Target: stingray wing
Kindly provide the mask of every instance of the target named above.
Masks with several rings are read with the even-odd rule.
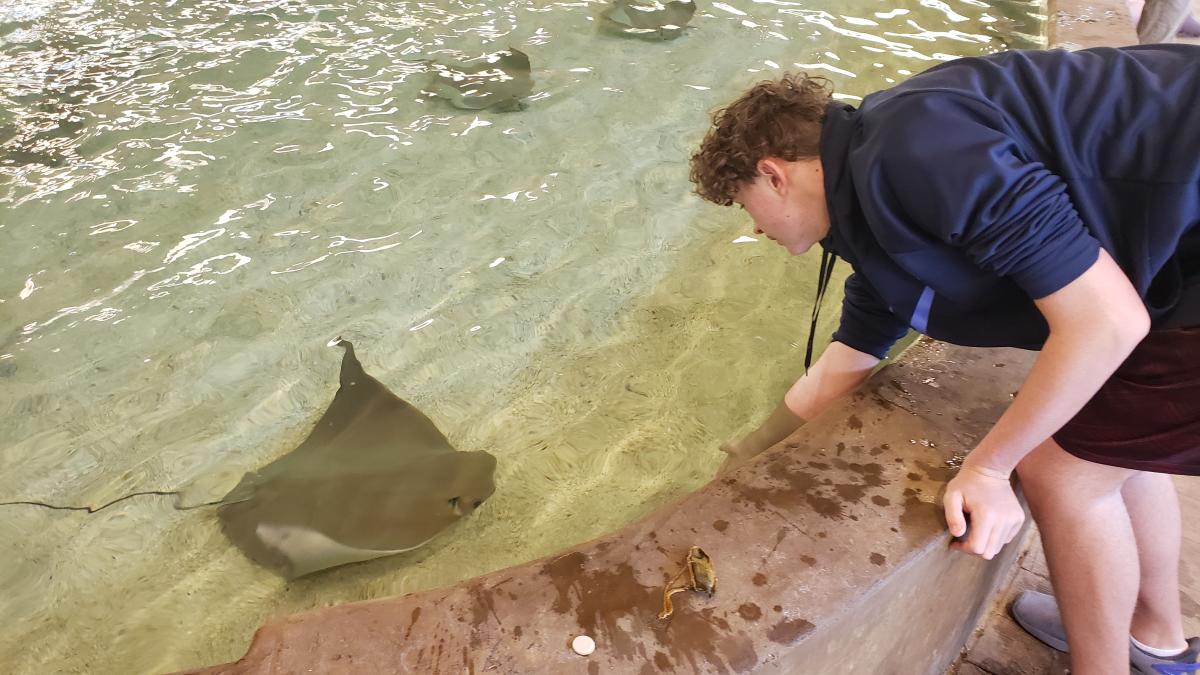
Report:
[[[308,437],[292,452],[249,474],[225,497],[218,513],[227,536],[254,560],[294,575],[418,547],[463,515],[460,504],[481,501],[492,494],[495,459],[487,453],[458,453],[431,420],[364,372],[349,343],[345,341],[339,392]]]
[[[476,501],[482,502],[492,494],[495,458],[484,452],[460,453],[422,455],[408,461],[350,466],[330,466],[324,476],[282,475],[255,486],[251,498],[222,506],[218,512],[226,533],[248,556],[264,565],[283,569],[289,576],[420,547],[469,512]]]
[[[460,65],[450,66],[439,64],[434,66],[432,85],[435,92],[447,98],[454,106],[464,109],[478,110],[498,105],[513,104],[532,91],[533,83],[529,56],[516,49],[508,49],[498,53],[498,57],[476,65]]]

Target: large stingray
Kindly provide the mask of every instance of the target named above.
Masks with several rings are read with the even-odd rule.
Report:
[[[493,474],[497,460],[487,452],[457,452],[432,421],[364,371],[350,343],[339,338],[329,344],[344,347],[339,391],[308,437],[290,453],[243,477],[239,484],[222,499],[219,514],[224,531],[251,559],[295,577],[343,564],[391,555],[421,546],[445,528],[472,512],[494,492]]]
[[[350,343],[339,338],[329,344],[344,347],[339,388],[334,399],[307,438],[290,453],[247,475],[227,494],[217,501],[196,501],[191,490],[148,490],[130,493],[99,505],[60,505],[38,500],[0,501],[0,506],[32,506],[55,510],[95,513],[134,498],[146,496],[176,496],[176,509],[187,510],[217,505],[224,532],[253,560],[293,578],[343,564],[382,557],[417,548],[482,504],[494,492],[493,474],[497,460],[487,452],[457,452],[432,421],[364,371]]]
[[[430,63],[429,67],[432,72],[430,84],[431,92],[445,98],[455,107],[474,110],[489,108],[504,111],[520,110],[523,106],[521,99],[530,94],[534,86],[529,57],[519,50],[510,48],[472,61],[456,64]]]
[[[691,0],[613,0],[610,6],[601,13],[603,17],[627,34],[648,36],[660,39],[673,39],[680,36],[696,11],[696,4]]]

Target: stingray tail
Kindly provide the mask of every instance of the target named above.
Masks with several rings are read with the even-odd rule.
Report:
[[[22,505],[39,507],[52,510],[77,511],[93,514],[130,499],[143,496],[176,496],[174,507],[177,510],[190,510],[207,506],[214,506],[222,504],[227,500],[221,500],[186,506],[179,505],[179,491],[158,491],[143,491],[131,493],[112,500],[99,506],[85,505],[81,506],[52,504],[40,501],[28,500],[23,500],[4,502],[0,502],[0,506],[15,506]]]
[[[342,361],[340,373],[340,386],[351,386],[362,378],[367,377],[355,353],[352,343],[339,336],[328,342],[327,345],[331,347],[341,347],[345,350]]]

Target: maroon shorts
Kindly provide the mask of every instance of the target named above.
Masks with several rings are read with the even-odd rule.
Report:
[[[1173,474],[1200,475],[1200,326],[1187,328],[1152,331],[1081,411],[1054,436],[1057,443],[1072,455],[1092,462],[1138,470]]]

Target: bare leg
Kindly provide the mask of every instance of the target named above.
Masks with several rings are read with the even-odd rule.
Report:
[[[1188,37],[1200,37],[1200,22],[1194,14],[1188,13],[1177,31],[1177,36]],[[1125,0],[1133,22],[1136,27],[1139,22],[1145,3],[1144,0]]]
[[[1137,23],[1137,31],[1140,43],[1144,44],[1168,42],[1172,41],[1191,12],[1191,0],[1146,0],[1145,6]]]
[[[1073,457],[1051,439],[1029,454],[1017,468],[1034,517],[1039,526],[1055,592],[1070,645],[1073,675],[1108,675],[1128,672],[1130,623],[1138,595],[1139,564],[1135,538],[1121,490],[1126,481],[1138,472],[1092,463]]]
[[[1131,635],[1145,645],[1166,649],[1186,646],[1180,603],[1179,566],[1181,542],[1181,518],[1175,486],[1170,476],[1163,474],[1137,472],[1126,482],[1121,491],[1133,528],[1138,550],[1140,581],[1137,603],[1133,614]]]

